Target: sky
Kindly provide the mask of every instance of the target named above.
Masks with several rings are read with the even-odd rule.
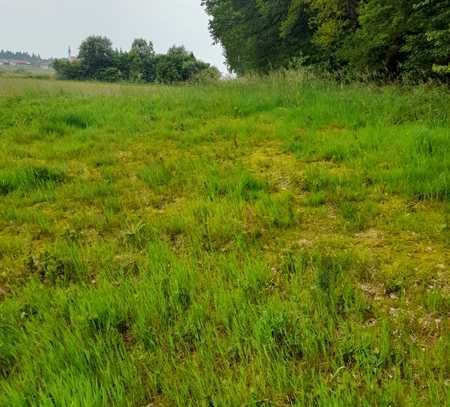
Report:
[[[0,0],[0,49],[39,53],[43,58],[67,56],[69,45],[75,54],[81,42],[89,35],[104,35],[111,39],[114,47],[128,51],[134,38],[143,38],[153,41],[156,52],[164,52],[173,45],[184,45],[199,58],[216,66],[222,71],[226,72],[222,48],[214,43],[208,31],[208,18],[200,4],[200,0]]]

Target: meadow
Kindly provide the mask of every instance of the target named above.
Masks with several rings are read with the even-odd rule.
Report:
[[[53,79],[55,75],[55,71],[51,68],[46,69],[36,66],[15,66],[1,65],[0,63],[0,78],[19,79]]]
[[[297,72],[206,85],[162,86],[114,85],[0,77],[0,406],[445,406],[450,402],[449,329],[450,295],[450,94],[446,88],[428,85],[412,87],[345,84],[311,78]]]

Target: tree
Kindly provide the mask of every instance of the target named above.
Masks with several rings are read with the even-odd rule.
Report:
[[[25,52],[15,52],[4,50],[0,50],[0,59],[14,60],[25,61],[30,63],[33,65],[38,65],[43,61],[40,55],[32,54],[30,55],[29,53]]]
[[[95,79],[99,81],[108,82],[117,82],[124,78],[123,77],[122,72],[117,68],[112,66],[100,70],[96,72]]]
[[[359,26],[358,13],[358,8],[360,4],[360,0],[307,0],[312,12],[309,25],[313,33],[313,42],[318,48],[320,55],[320,63],[325,65],[329,69],[338,69],[347,63],[347,60],[341,51],[343,47]]]
[[[84,72],[80,61],[70,61],[62,59],[56,59],[53,63],[53,67],[55,70],[59,79],[72,80],[81,80],[87,78]]]
[[[223,45],[228,66],[239,75],[254,71],[263,72],[291,65],[293,60],[334,71],[344,69],[359,72],[367,72],[388,77],[410,76],[415,78],[450,77],[450,8],[447,0],[266,0],[203,0],[202,4],[211,17],[210,30],[215,40]]]
[[[210,30],[216,42],[220,42],[224,48],[228,66],[233,71],[239,74],[253,71],[264,72],[282,67],[287,66],[292,58],[302,55],[314,56],[314,51],[311,41],[311,32],[308,23],[311,11],[307,2],[303,0],[280,0],[276,1],[260,0],[202,0],[207,12],[212,18],[210,22]]]
[[[120,73],[121,79],[126,80],[130,80],[131,75],[131,71],[133,60],[129,52],[117,50],[113,52],[113,57],[111,66],[117,69]]]
[[[150,40],[148,43],[145,39],[135,39],[132,44],[132,46],[129,54],[131,63],[129,71],[129,79],[135,82],[151,82],[155,80],[155,63],[154,59],[155,55],[153,44]]]
[[[145,39],[135,39],[132,44],[131,50],[130,53],[134,56],[136,56],[142,59],[153,56],[155,55],[153,43],[150,41],[147,42]]]
[[[209,67],[203,69],[192,75],[189,81],[193,83],[210,83],[217,82],[221,77],[221,73],[217,68],[213,66],[209,66]]]
[[[156,69],[157,61],[155,56],[153,55],[154,56],[149,56],[145,57],[142,61],[142,80],[147,83],[151,83],[156,81]]]
[[[79,56],[84,72],[88,78],[94,78],[97,72],[112,66],[114,53],[111,42],[108,38],[100,36],[90,36],[80,45]]]
[[[156,64],[156,77],[158,81],[162,83],[171,83],[184,81],[190,78],[189,70],[195,61],[193,54],[188,53],[184,47],[178,47],[174,46],[169,49],[166,55],[160,55]]]
[[[156,80],[161,83],[173,83],[177,82],[190,81],[203,73],[209,72],[210,80],[214,76],[216,72],[213,72],[211,65],[196,59],[193,53],[189,52],[183,47],[174,46],[168,50],[167,54],[157,56],[156,61]]]
[[[406,75],[416,78],[428,78],[439,74],[438,67],[448,66],[450,51],[450,10],[447,0],[400,0],[393,2],[389,0],[368,0],[361,6],[359,20],[360,26],[346,51],[349,61],[358,69],[364,69],[370,72],[383,73],[391,76]],[[445,77],[445,71],[440,73]]]

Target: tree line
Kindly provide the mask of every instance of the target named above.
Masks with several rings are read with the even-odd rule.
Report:
[[[253,72],[266,72],[284,67],[304,65],[327,71],[336,71],[385,78],[408,77],[418,79],[439,78],[448,81],[450,77],[450,11],[449,0],[260,0],[201,0],[207,12],[211,16],[210,30],[215,40],[223,45],[227,62],[230,69],[238,74]]]
[[[14,60],[28,62],[32,64],[36,64],[36,65],[42,62],[43,61],[40,55],[32,54],[30,54],[26,52],[16,52],[5,50],[0,50],[0,59],[9,60]]]
[[[221,76],[217,68],[197,59],[192,52],[188,52],[183,46],[170,48],[166,54],[156,54],[152,42],[142,39],[135,39],[129,52],[113,49],[112,43],[108,38],[100,36],[90,36],[80,45],[78,57],[72,60],[64,59],[56,59],[53,65],[59,79],[82,80],[94,80],[110,82],[123,81],[150,83],[173,83],[177,82],[215,80]]]

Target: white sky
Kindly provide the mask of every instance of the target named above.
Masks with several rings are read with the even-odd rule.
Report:
[[[198,0],[0,0],[0,49],[38,53],[43,57],[61,57],[67,55],[67,49],[70,44],[75,54],[82,40],[93,34],[106,36],[111,39],[115,48],[129,49],[134,38],[145,38],[152,41],[157,52],[165,52],[171,45],[184,45],[199,58],[216,66],[226,72],[221,46],[213,46],[208,30],[208,19]]]

